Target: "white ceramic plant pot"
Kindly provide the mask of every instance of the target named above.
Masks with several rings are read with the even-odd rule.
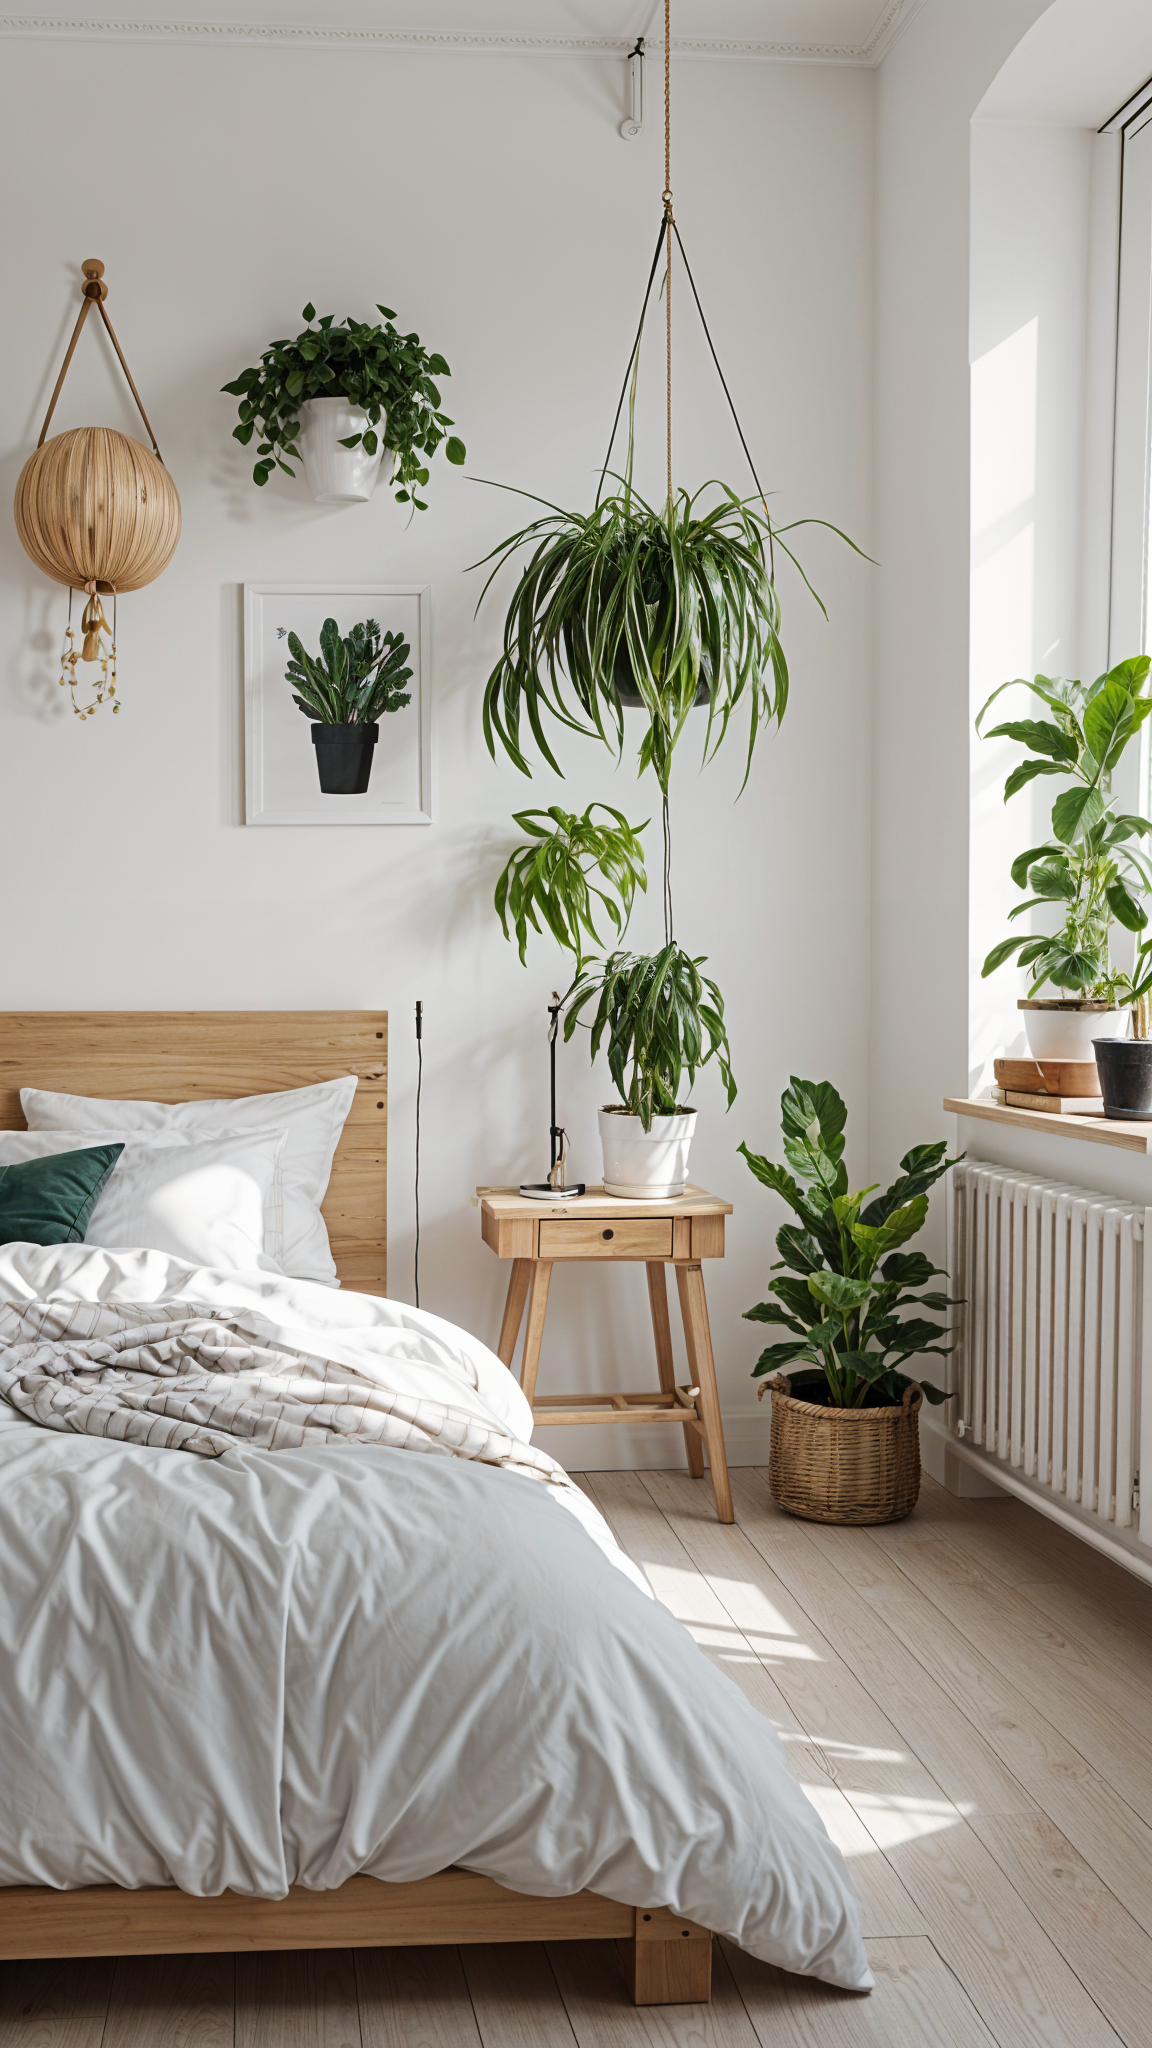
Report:
[[[604,1165],[603,1185],[606,1193],[633,1200],[665,1199],[682,1194],[687,1180],[688,1155],[698,1113],[694,1110],[671,1116],[653,1116],[650,1130],[645,1132],[640,1117],[603,1108],[598,1113]]]
[[[370,500],[382,472],[386,481],[390,479],[395,466],[395,453],[383,445],[387,416],[383,413],[375,429],[379,441],[375,455],[366,454],[362,444],[350,449],[340,445],[342,439],[371,428],[365,410],[343,397],[318,397],[301,404],[299,442],[306,478],[313,497],[319,503],[352,503]]]
[[[1074,1003],[1031,1004],[1022,999],[1018,1006],[1022,1012],[1029,1048],[1034,1060],[1094,1061],[1093,1041],[1098,1038],[1117,1039],[1128,1035],[1129,1010],[1079,1006]]]

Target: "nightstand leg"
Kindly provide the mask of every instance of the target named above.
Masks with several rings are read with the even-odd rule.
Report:
[[[646,1262],[647,1279],[660,1385],[663,1392],[675,1392],[675,1376],[664,1264],[658,1261]],[[704,1476],[703,1448],[698,1432],[689,1422],[683,1427],[689,1473],[694,1479]]]
[[[694,1384],[699,1386],[699,1410],[707,1444],[718,1517],[722,1523],[733,1523],[734,1517],[725,1454],[722,1425],[702,1270],[699,1262],[688,1262],[675,1267],[688,1356]]]
[[[513,1260],[501,1330],[496,1353],[507,1367],[511,1367],[531,1275],[533,1261],[519,1258]]]
[[[534,1398],[552,1266],[549,1261],[536,1261],[531,1263],[531,1285],[520,1378],[521,1388],[530,1404]]]

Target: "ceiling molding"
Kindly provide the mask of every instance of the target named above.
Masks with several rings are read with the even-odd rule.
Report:
[[[256,45],[373,48],[386,50],[623,59],[633,46],[633,39],[427,30],[394,30],[314,24],[282,24],[115,19],[51,18],[2,15],[0,19],[0,37],[19,39],[157,41],[221,46],[252,44]],[[789,42],[752,39],[673,37],[671,54],[686,58],[877,66],[924,0],[887,0],[863,43]],[[645,45],[652,53],[663,49],[663,38],[649,37]]]

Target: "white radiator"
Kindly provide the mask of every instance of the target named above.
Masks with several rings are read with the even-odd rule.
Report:
[[[1152,1500],[1140,1516],[1139,1480],[1144,1362],[1152,1357],[1152,1210],[1089,1189],[1048,1182],[1037,1176],[976,1161],[952,1169],[949,1208],[949,1293],[966,1298],[956,1317],[952,1384],[959,1394],[948,1415],[959,1438],[1026,1477],[1055,1500],[1072,1504],[1102,1526],[1152,1544]],[[1147,1402],[1152,1452],[1152,1379]],[[1152,1495],[1152,1455],[1145,1461]]]

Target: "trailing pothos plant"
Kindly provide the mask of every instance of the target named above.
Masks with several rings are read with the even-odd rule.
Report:
[[[1019,854],[1010,867],[1014,884],[1029,894],[1010,914],[1010,922],[1035,908],[1051,906],[1064,914],[1059,930],[1051,934],[1018,933],[999,942],[988,954],[981,973],[987,977],[1014,955],[1031,971],[1030,996],[1048,983],[1066,996],[1132,1003],[1152,990],[1152,972],[1146,972],[1150,943],[1139,944],[1132,976],[1112,967],[1109,938],[1113,922],[1138,935],[1149,923],[1142,897],[1152,888],[1152,863],[1141,842],[1152,835],[1152,821],[1140,815],[1118,812],[1112,797],[1112,776],[1124,753],[1152,711],[1152,696],[1145,694],[1151,658],[1142,655],[1122,662],[1090,684],[1039,675],[1003,684],[989,698],[975,721],[978,733],[990,705],[1006,689],[1025,687],[1049,709],[1049,718],[1004,721],[982,737],[1007,737],[1026,748],[1025,759],[1007,776],[1004,801],[1038,777],[1060,777],[1072,784],[1057,796],[1051,811],[1052,838]]]
[[[286,676],[298,708],[309,718],[323,724],[369,724],[408,705],[412,698],[402,689],[414,671],[405,665],[411,653],[410,645],[398,631],[382,634],[378,622],[370,620],[357,624],[342,638],[336,620],[329,617],[321,628],[319,657],[308,654],[295,633],[278,627],[278,637],[287,639],[290,658],[286,665]]]
[[[716,983],[700,974],[705,958],[694,958],[670,940],[658,954],[647,956],[616,951],[603,960],[583,964],[565,998],[564,1040],[570,1040],[583,1010],[595,1000],[590,1049],[593,1061],[604,1042],[611,1074],[625,1112],[638,1116],[645,1131],[650,1130],[653,1117],[683,1113],[679,1097],[685,1074],[691,1087],[697,1070],[716,1058],[730,1107],[736,1096],[722,997]]]
[[[622,812],[608,804],[594,802],[581,814],[572,814],[557,806],[514,813],[514,822],[531,837],[514,849],[496,883],[494,903],[506,939],[515,933],[521,964],[525,964],[529,926],[538,933],[546,927],[561,946],[575,954],[577,975],[583,967],[585,934],[598,946],[602,943],[594,921],[596,906],[607,915],[619,939],[628,923],[636,890],[647,891],[647,878],[640,835],[647,825],[631,826]],[[605,815],[602,822],[593,816],[597,810]]]
[[[743,499],[719,481],[691,494],[681,489],[658,511],[631,484],[631,450],[627,475],[586,514],[548,504],[545,513],[503,541],[483,561],[495,563],[480,599],[502,566],[530,550],[508,608],[501,655],[484,688],[484,733],[494,758],[497,741],[519,770],[529,776],[524,723],[549,766],[561,773],[545,731],[545,716],[623,751],[621,688],[639,694],[648,720],[639,751],[639,770],[651,765],[666,795],[673,753],[701,685],[708,698],[704,758],[716,753],[740,704],[747,710],[746,782],[758,733],[786,711],[790,676],[780,634],[780,605],[770,562],[775,546],[797,562],[782,536],[793,528],[773,525],[759,500]]]
[[[901,1250],[927,1220],[928,1190],[951,1165],[945,1142],[915,1146],[901,1159],[901,1176],[866,1206],[872,1187],[850,1194],[843,1160],[846,1107],[832,1084],[792,1078],[781,1099],[784,1153],[790,1170],[739,1146],[756,1178],[784,1199],[798,1219],[776,1233],[780,1278],[769,1282],[769,1299],[744,1312],[748,1320],[783,1326],[793,1335],[764,1349],[752,1372],[755,1378],[786,1368],[794,1397],[821,1405],[859,1407],[895,1403],[912,1383],[935,1405],[951,1397],[904,1366],[915,1356],[946,1355],[953,1347],[936,1318],[958,1303],[929,1284],[941,1271],[922,1253]],[[909,1307],[931,1313],[906,1316]]]
[[[385,325],[319,316],[309,303],[301,315],[309,325],[295,340],[276,340],[263,352],[259,366],[246,369],[221,389],[239,399],[239,421],[232,433],[245,447],[259,434],[253,481],[263,487],[275,466],[294,477],[288,458],[301,460],[297,439],[301,404],[313,398],[342,396],[366,411],[368,427],[340,441],[348,449],[362,444],[369,456],[377,453],[382,418],[385,444],[397,454],[394,482],[396,500],[428,509],[416,492],[430,480],[427,462],[443,441],[448,461],[462,465],[467,454],[462,440],[446,431],[454,422],[442,411],[437,379],[451,375],[443,355],[427,352],[414,332],[403,336],[394,328],[395,312],[380,304]]]

